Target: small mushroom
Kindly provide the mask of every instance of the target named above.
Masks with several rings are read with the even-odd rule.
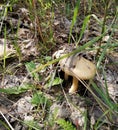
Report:
[[[95,76],[96,70],[96,68],[94,64],[90,61],[81,56],[80,57],[77,53],[76,55],[72,55],[69,57],[63,59],[59,61],[60,67],[62,70],[63,71],[65,72],[65,79],[68,79],[68,75],[69,75],[73,77],[72,85],[70,89],[69,88],[69,93],[75,93],[78,89],[78,81],[81,80],[87,80],[91,79]]]

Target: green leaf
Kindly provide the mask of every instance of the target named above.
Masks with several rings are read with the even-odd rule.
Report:
[[[49,61],[53,58],[50,56],[45,56],[45,58],[43,58],[47,61]]]
[[[52,86],[61,84],[63,81],[61,78],[57,77],[53,80]]]
[[[63,81],[61,78],[57,77],[56,76],[53,80],[52,78],[52,76],[51,78],[45,86],[48,87],[49,87],[61,84]]]
[[[44,96],[42,92],[38,92],[34,94],[31,100],[31,103],[37,105],[41,105],[45,104],[46,101],[47,103],[47,98]]]
[[[39,75],[36,72],[32,72],[33,71],[36,69],[36,66],[35,63],[32,61],[25,64],[27,71],[30,73],[31,76],[37,81],[39,81]],[[32,72],[32,73],[31,72]]]
[[[76,130],[76,129],[72,124],[71,122],[67,121],[66,121],[63,119],[59,119],[55,122],[58,124],[65,130]]]
[[[17,86],[9,88],[0,88],[0,92],[2,92],[8,94],[19,94],[27,91],[28,90],[33,88],[34,86],[31,84],[25,84],[21,86],[18,86],[17,88]]]
[[[33,120],[29,120],[31,121],[24,121],[24,122],[28,127],[29,125],[29,130],[35,129],[33,130],[41,130],[41,127],[37,124],[39,123]],[[31,128],[32,128],[32,129],[31,129]]]

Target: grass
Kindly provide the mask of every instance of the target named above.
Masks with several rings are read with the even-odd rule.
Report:
[[[47,69],[52,65],[56,63],[60,60],[71,55],[84,51],[88,51],[92,50],[96,52],[95,59],[96,66],[99,72],[103,74],[105,80],[106,81],[99,86],[94,80],[90,81],[91,87],[84,83],[84,85],[95,99],[103,113],[91,128],[97,130],[101,128],[107,121],[111,126],[115,126],[114,122],[113,117],[118,114],[118,107],[117,103],[111,100],[110,96],[108,92],[108,86],[106,78],[107,76],[105,70],[105,63],[104,65],[106,55],[113,50],[118,47],[117,39],[113,38],[117,25],[118,17],[118,13],[117,6],[115,3],[117,1],[111,1],[101,0],[102,6],[99,1],[90,0],[86,3],[85,1],[82,6],[82,0],[78,0],[77,3],[71,2],[73,5],[64,1],[59,1],[49,0],[51,1],[41,0],[35,1],[27,0],[25,3],[30,12],[30,17],[33,24],[34,22],[34,27],[32,31],[34,31],[34,38],[38,38],[41,54],[39,58],[34,59],[34,61],[27,62],[24,64],[26,69],[28,73],[26,77],[31,76],[33,80],[33,84],[23,84],[19,87],[11,88],[6,89],[0,88],[0,92],[10,94],[14,94],[18,95],[19,94],[25,92],[29,90],[33,92],[32,100],[31,102],[36,105],[37,111],[42,112],[43,109],[43,114],[41,115],[46,122],[48,115],[45,119],[45,113],[49,113],[47,112],[53,101],[50,102],[48,98],[45,96],[45,92],[41,92],[41,89],[37,93],[36,83],[41,82],[43,78],[40,78],[39,74],[42,70]],[[46,60],[42,64],[40,63],[37,67],[35,63],[36,59],[40,59],[40,61],[44,61],[41,57],[46,57],[50,51],[54,48],[59,49],[56,46],[53,27],[53,23],[55,12],[54,10],[64,4],[64,14],[72,20],[68,39],[68,43],[72,43],[73,36],[75,43],[73,43],[76,47],[76,49],[68,54],[65,55],[57,59],[52,59]],[[93,19],[99,25],[101,32],[100,36],[96,36],[87,42],[81,45],[81,41],[83,38],[85,32],[88,28],[90,34],[91,30],[90,23]],[[64,120],[66,119],[62,119],[56,120],[56,113],[54,119],[50,120],[46,125],[52,127],[56,124],[59,124],[63,129],[67,130],[66,128],[73,130],[76,129],[71,122]],[[84,19],[80,27],[80,31],[79,36],[74,36],[72,32],[74,28],[78,21],[78,17]],[[14,46],[15,49],[20,62],[22,62],[22,57],[19,46],[17,42],[17,37],[16,35]],[[35,129],[39,129],[38,123],[33,120],[32,122],[23,122],[18,119],[17,120],[28,125],[30,129],[34,128]],[[6,59],[7,61],[6,55],[5,48],[4,50],[3,65],[4,73],[6,69]],[[20,2],[17,0],[12,0],[9,4],[12,11],[12,7],[15,3],[17,4]],[[88,117],[86,112],[85,117],[85,123],[84,130],[87,130]],[[3,19],[7,15],[8,11],[7,12],[8,7],[6,7],[3,13],[2,11]],[[4,37],[5,41],[8,37],[6,27],[4,27]],[[109,35],[109,38],[106,43],[103,43],[103,36]],[[115,13],[111,16],[110,12],[114,4],[116,5],[114,11]],[[60,84],[60,81],[56,80],[50,84],[55,85]],[[100,7],[104,12],[101,14],[97,15]],[[107,20],[112,17],[111,23],[107,25]],[[80,13],[84,4],[83,10],[84,14]],[[100,122],[104,116],[105,120],[104,122]],[[0,25],[3,26],[3,20]],[[101,21],[100,17],[104,18]],[[104,93],[103,88],[106,88]],[[110,36],[109,31],[111,31]],[[6,46],[6,41],[4,47]],[[48,82],[44,84],[49,84]],[[19,29],[19,26],[16,28]],[[118,64],[117,62],[114,64]]]

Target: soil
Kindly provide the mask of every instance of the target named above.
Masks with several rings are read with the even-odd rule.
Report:
[[[2,26],[0,29],[0,44],[2,49],[5,42],[5,33],[6,33],[6,45],[8,48],[7,53],[7,57],[4,62],[4,54],[0,55],[0,124],[0,130],[12,129],[17,130],[27,130],[31,125],[33,129],[40,130],[57,130],[61,129],[57,121],[59,119],[63,119],[70,122],[75,129],[79,130],[83,130],[86,122],[86,130],[94,130],[97,120],[99,124],[102,124],[99,130],[118,130],[118,117],[116,114],[118,111],[113,113],[112,119],[107,118],[104,113],[108,108],[105,104],[103,110],[95,97],[96,96],[104,102],[101,103],[105,103],[102,98],[94,88],[93,89],[91,84],[90,87],[95,96],[79,81],[79,90],[74,94],[69,94],[68,92],[70,87],[72,83],[72,77],[70,76],[67,81],[64,78],[64,73],[59,67],[58,63],[52,64],[48,61],[53,60],[52,55],[58,50],[65,48],[67,49],[67,53],[71,52],[96,37],[101,35],[101,28],[96,20],[92,17],[90,20],[89,25],[85,31],[79,43],[79,45],[75,46],[76,37],[80,36],[83,20],[88,12],[82,8],[86,3],[81,2],[81,10],[77,17],[77,21],[72,30],[71,42],[69,45],[68,41],[71,25],[71,18],[73,15],[73,10],[69,16],[65,15],[63,11],[65,6],[63,4],[59,4],[59,6],[55,6],[54,11],[54,18],[52,24],[54,42],[48,39],[49,35],[49,27],[45,28],[39,23],[40,19],[42,23],[46,24],[53,12],[49,12],[45,15],[45,19],[39,17],[38,23],[30,17],[30,13],[34,13],[27,6],[27,4],[23,6],[23,4],[14,4],[11,12],[9,8],[7,15],[0,20]],[[109,47],[105,56],[104,55],[104,59],[101,63],[101,67],[104,67],[98,69],[96,75],[93,80],[101,90],[105,93],[106,92],[106,88],[105,84],[107,84],[110,102],[117,104],[118,102],[118,46],[114,46],[110,51]],[[90,47],[89,49],[78,53],[84,57],[90,60],[96,64],[96,50],[89,51]],[[98,40],[95,45],[91,45],[91,48],[100,46],[105,46],[110,36],[109,31],[101,41],[101,45]],[[102,21],[103,15],[102,11],[103,7],[102,6],[100,12],[97,7],[97,9],[92,9],[97,17]],[[111,39],[111,43],[117,43],[118,39],[118,30],[117,27],[113,34]],[[109,14],[112,17],[107,20],[106,27],[110,26],[113,17],[114,17],[113,13],[112,6],[111,6]],[[45,63],[50,63],[46,67],[37,72],[32,76],[30,72],[34,69],[40,68],[40,66],[47,64]],[[71,2],[70,3],[73,8],[75,5],[75,1]],[[1,10],[4,12],[5,7],[0,6]],[[89,81],[85,81],[85,84],[89,84]],[[6,32],[4,30],[6,26]],[[8,120],[9,124],[6,123]],[[4,15],[1,13],[2,17]]]

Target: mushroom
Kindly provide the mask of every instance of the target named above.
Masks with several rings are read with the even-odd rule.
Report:
[[[75,93],[78,89],[78,81],[81,80],[87,80],[91,79],[95,76],[96,70],[96,68],[94,64],[90,61],[81,56],[80,56],[77,54],[73,55],[72,55],[66,58],[62,59],[59,61],[60,67],[62,70],[63,71],[65,72],[65,79],[67,80],[69,75],[73,77],[72,85],[70,89],[69,88],[69,93]]]

